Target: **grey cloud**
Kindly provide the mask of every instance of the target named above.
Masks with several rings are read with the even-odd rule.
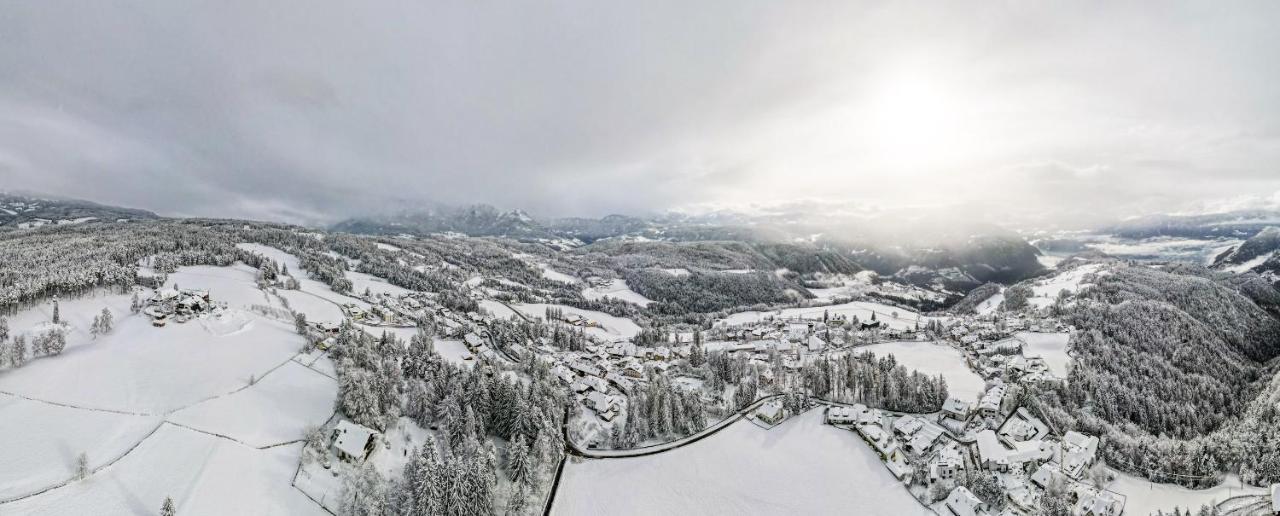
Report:
[[[551,215],[645,213],[702,203],[742,206],[786,197],[843,199],[857,205],[939,203],[1073,220],[1105,202],[1108,215],[1138,210],[1178,210],[1208,194],[1225,198],[1280,189],[1280,97],[1274,63],[1280,61],[1279,9],[1275,3],[1110,3],[1086,9],[1072,3],[688,2],[262,2],[56,1],[7,3],[0,11],[0,179],[4,185],[148,208],[165,213],[326,221],[356,213],[429,202],[460,204],[486,202]],[[908,166],[876,156],[880,127],[865,121],[881,80],[907,64],[921,70],[954,96],[965,147],[946,160]],[[1025,170],[1027,164],[1060,164],[1077,170],[1064,180],[1049,169]],[[934,153],[925,143],[902,158]]]

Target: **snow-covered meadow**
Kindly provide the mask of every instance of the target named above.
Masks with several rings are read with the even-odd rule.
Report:
[[[609,514],[614,515],[684,514],[725,515],[756,514],[855,514],[892,516],[931,513],[910,496],[904,486],[895,480],[868,445],[855,433],[824,424],[822,410],[813,409],[767,431],[743,419],[716,434],[688,446],[650,456],[620,459],[572,459],[567,463],[551,514],[568,516]]]
[[[833,316],[839,314],[848,317],[856,317],[861,321],[870,321],[873,315],[882,323],[892,328],[901,329],[913,329],[918,322],[921,326],[934,318],[921,315],[910,309],[873,302],[863,301],[856,301],[847,303],[832,305],[796,308],[788,308],[769,312],[751,311],[737,312],[715,322],[716,326],[732,326],[758,322],[769,317],[778,318],[795,318],[822,319],[824,312]]]
[[[322,424],[333,414],[337,385],[329,358],[299,352],[305,342],[290,322],[271,319],[246,309],[250,305],[280,306],[280,301],[255,286],[255,269],[239,264],[229,267],[183,267],[168,276],[167,285],[208,290],[215,304],[226,306],[187,321],[154,328],[148,317],[129,312],[131,294],[101,292],[59,302],[59,314],[68,333],[68,346],[61,355],[33,359],[22,367],[0,370],[0,437],[12,446],[0,462],[0,514],[152,514],[166,497],[173,497],[181,514],[325,514],[324,510],[291,486],[305,428]],[[15,335],[32,335],[50,326],[52,303],[43,303],[9,316],[10,327]],[[290,305],[323,320],[333,303],[303,292],[290,292]],[[115,316],[114,330],[93,339],[88,329],[93,319],[105,306]],[[86,458],[88,477],[75,479],[79,456]]]
[[[948,344],[929,341],[899,341],[859,347],[853,350],[857,352],[871,352],[878,356],[892,354],[898,362],[907,368],[917,370],[924,374],[933,375],[942,375],[946,380],[950,394],[966,400],[976,400],[985,389],[985,381],[968,367],[961,352]]]
[[[613,279],[607,285],[595,287],[589,287],[583,290],[582,294],[585,299],[592,300],[597,300],[603,298],[612,298],[632,303],[643,307],[653,302],[653,301],[634,291],[629,287],[625,280],[621,279]]]
[[[554,305],[539,303],[530,304],[515,304],[511,306],[528,317],[545,318],[547,308],[555,308],[563,311],[564,315],[577,315],[595,322],[600,326],[585,329],[586,333],[607,340],[619,338],[624,339],[630,339],[640,332],[640,327],[631,319],[613,316],[602,312],[582,309],[561,305]]]

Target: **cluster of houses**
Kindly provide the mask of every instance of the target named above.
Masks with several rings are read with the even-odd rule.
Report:
[[[962,473],[993,475],[1009,500],[1009,514],[1035,514],[1045,489],[1060,478],[1067,488],[1075,514],[1093,516],[1120,516],[1126,500],[1120,495],[1098,488],[1089,482],[1089,470],[1097,461],[1099,442],[1096,437],[1070,431],[1058,438],[1044,421],[1022,406],[1007,413],[1002,410],[1007,388],[1002,382],[992,382],[978,404],[970,404],[958,398],[948,399],[936,420],[916,415],[894,415],[862,405],[834,406],[827,409],[826,421],[830,424],[854,430],[875,450],[891,473],[904,482],[909,480],[913,472],[925,472],[926,478],[915,480],[927,486],[939,484],[950,492],[939,507],[956,516],[979,516],[989,514],[984,503],[958,483]]]
[[[147,300],[142,312],[151,318],[153,326],[163,327],[170,321],[184,323],[192,318],[215,308],[208,290],[202,289],[179,289],[175,287],[158,289]]]

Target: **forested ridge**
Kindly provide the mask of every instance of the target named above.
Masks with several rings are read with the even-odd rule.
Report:
[[[1193,486],[1213,485],[1222,471],[1239,466],[1247,482],[1273,482],[1280,479],[1276,447],[1267,448],[1264,443],[1276,443],[1278,428],[1259,425],[1259,418],[1275,417],[1257,406],[1272,382],[1276,367],[1269,366],[1280,353],[1280,321],[1253,300],[1265,299],[1258,290],[1242,294],[1249,283],[1199,267],[1177,266],[1160,269],[1117,262],[1086,280],[1093,285],[1081,291],[1070,306],[1063,308],[1065,320],[1077,328],[1069,344],[1073,362],[1067,381],[1031,396],[1060,428],[1074,428],[1104,436],[1102,454],[1112,466],[1157,480]]]

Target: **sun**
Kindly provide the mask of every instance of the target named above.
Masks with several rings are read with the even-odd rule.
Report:
[[[907,165],[928,163],[954,156],[957,152],[960,138],[957,115],[962,106],[961,101],[940,79],[923,75],[909,74],[886,79],[872,95],[868,102],[869,143],[873,151],[886,161]]]

